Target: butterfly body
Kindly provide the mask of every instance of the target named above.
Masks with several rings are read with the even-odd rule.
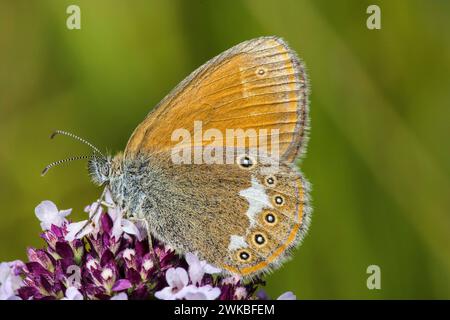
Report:
[[[309,184],[294,163],[306,147],[306,135],[308,127],[307,80],[303,64],[281,39],[274,37],[264,37],[242,43],[228,50],[195,71],[170,93],[137,128],[131,137],[124,152],[112,158],[95,157],[89,161],[89,171],[95,184],[109,187],[115,203],[123,209],[127,216],[145,220],[151,234],[180,253],[195,252],[203,259],[229,273],[249,278],[270,271],[289,258],[291,249],[300,243],[307,230],[311,210],[309,204]],[[174,146],[181,146],[190,153],[188,159],[200,149],[201,156],[213,154],[213,161],[205,162],[203,158],[180,162],[174,161]],[[230,129],[245,130],[244,145],[236,145],[236,141],[227,139]],[[277,153],[259,152],[264,141],[273,152],[275,145]],[[261,136],[261,132],[266,135],[265,139],[250,139],[248,133],[253,131]],[[181,134],[173,134],[182,127]],[[202,123],[200,130],[196,123]],[[227,158],[229,150],[232,156]]]

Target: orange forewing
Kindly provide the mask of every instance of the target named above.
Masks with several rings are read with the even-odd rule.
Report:
[[[308,85],[303,64],[282,39],[274,37],[264,37],[244,42],[228,50],[206,63],[191,74],[166,96],[135,130],[126,147],[125,156],[141,152],[169,151],[179,141],[172,141],[172,134],[176,128],[185,128],[194,136],[194,121],[201,121],[203,133],[210,128],[219,129],[225,138],[226,129],[253,129],[257,130],[266,129],[270,136],[271,129],[279,129],[279,154],[284,161],[292,162],[302,150],[307,128],[307,103]],[[209,145],[218,144],[228,147],[236,147],[224,139],[220,141],[204,141],[200,144]],[[245,147],[258,147],[254,141],[248,140]],[[270,137],[268,143],[270,149]]]

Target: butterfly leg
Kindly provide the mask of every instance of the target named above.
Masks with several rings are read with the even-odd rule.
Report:
[[[145,219],[144,218],[144,222],[146,229],[147,233],[147,237],[149,246],[149,250],[151,249],[153,253],[152,256],[154,261],[153,261],[157,269],[158,273],[161,271],[160,264],[153,246],[152,235],[151,236],[149,225],[147,220]]]
[[[98,210],[101,204],[104,202],[103,199],[106,193],[107,188],[105,187],[100,197],[95,203],[95,212],[94,210],[92,216],[89,217],[88,220],[80,230],[76,233],[75,238],[85,230],[87,226],[89,226],[97,215],[98,214]]]
[[[145,219],[133,217],[128,217],[128,220],[135,222],[143,222],[145,226],[147,234],[147,238],[149,247],[149,252],[152,252],[151,256],[153,261],[153,263],[156,267],[158,272],[158,274],[161,270],[160,264],[153,246],[152,235],[151,236],[149,225],[147,220]]]
[[[113,209],[117,207],[116,206],[115,204],[104,201],[101,201],[101,205],[105,206],[105,207]]]

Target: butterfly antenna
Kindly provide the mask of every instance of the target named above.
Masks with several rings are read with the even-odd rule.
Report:
[[[50,139],[52,139],[57,135],[64,135],[70,137],[83,143],[87,145],[102,156],[105,157],[101,151],[91,143],[84,139],[76,135],[69,132],[64,131],[60,130],[55,130],[50,137]]]
[[[75,160],[88,159],[94,157],[89,155],[88,155],[85,155],[81,156],[77,156],[68,158],[54,162],[46,166],[42,172],[41,171],[41,176],[44,176],[51,168],[59,165],[65,163],[70,162]]]

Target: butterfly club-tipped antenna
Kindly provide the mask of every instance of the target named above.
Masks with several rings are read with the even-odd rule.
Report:
[[[42,172],[41,171],[41,176],[43,176],[53,167],[57,166],[61,164],[70,162],[76,160],[89,159],[93,157],[94,156],[88,155],[84,155],[80,156],[76,156],[60,160],[54,162],[46,166]]]
[[[50,137],[50,139],[52,139],[58,135],[64,135],[70,137],[83,143],[87,145],[92,149],[103,157],[105,157],[103,153],[96,147],[93,144],[86,140],[72,133],[60,130],[55,130]]]
[[[50,139],[52,139],[58,135],[62,135],[70,137],[89,146],[94,152],[92,155],[88,155],[76,156],[56,161],[46,166],[42,172],[41,171],[41,176],[43,176],[52,168],[59,165],[77,160],[90,159],[97,157],[98,153],[101,157],[105,158],[104,154],[96,147],[93,144],[86,140],[72,133],[60,130],[56,130],[51,134]]]

